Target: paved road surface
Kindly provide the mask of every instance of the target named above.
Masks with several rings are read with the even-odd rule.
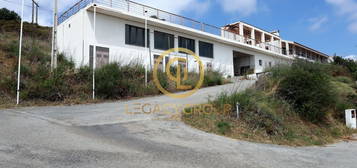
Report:
[[[161,115],[131,115],[125,114],[125,105],[135,103],[178,103],[187,104],[202,103],[206,101],[208,95],[214,95],[221,91],[229,91],[237,87],[241,90],[251,85],[253,83],[246,81],[242,83],[202,89],[196,94],[189,98],[180,101],[163,96],[151,97],[135,100],[101,104],[55,107],[40,107],[0,110],[0,168],[35,168],[50,167],[71,168],[84,167],[88,168],[107,167],[121,167],[125,168],[138,167],[168,168],[173,167],[192,167],[273,168],[294,168],[299,167],[306,168],[310,167],[353,168],[357,166],[357,142],[343,142],[325,147],[309,147],[297,148],[282,146],[253,143],[235,140],[207,133],[193,129],[177,121],[164,120]]]

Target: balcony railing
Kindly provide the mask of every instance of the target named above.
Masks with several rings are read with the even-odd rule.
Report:
[[[257,47],[262,49],[271,51],[280,54],[282,53],[282,49],[280,47],[269,42],[261,43],[254,39],[247,37],[242,36],[236,33],[231,32],[223,29],[219,27],[207,24],[185,17],[181,16],[152,7],[138,3],[128,0],[82,0],[78,2],[68,10],[59,16],[58,21],[60,24],[76,13],[90,4],[94,3],[105,6],[129,12],[135,14],[152,18],[171,23],[180,25],[211,34],[225,38],[231,40]]]

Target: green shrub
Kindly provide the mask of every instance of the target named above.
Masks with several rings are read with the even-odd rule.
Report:
[[[77,80],[84,83],[91,83],[93,77],[92,68],[88,66],[83,66],[79,68],[77,73],[76,76]]]
[[[1,9],[0,10],[0,20],[13,20],[20,21],[21,18],[20,17],[16,12],[8,10],[9,9],[3,8]]]
[[[223,121],[219,121],[221,122],[217,122],[217,125],[216,123],[218,130],[219,133],[224,135],[230,132],[231,130],[231,124],[227,122]]]
[[[224,79],[222,74],[218,71],[212,70],[209,70],[205,71],[203,86],[209,86],[222,85],[224,83]]]
[[[283,107],[286,111],[290,110],[284,105],[286,104],[282,102],[273,98],[270,98],[263,94],[263,92],[252,89],[249,89],[241,93],[233,93],[232,95],[224,94],[219,95],[217,99],[213,103],[217,107],[223,108],[223,104],[230,104],[233,108],[233,114],[236,110],[236,103],[239,103],[241,116],[242,120],[249,125],[252,130],[260,129],[265,131],[269,135],[281,135],[285,133],[286,129],[284,126],[281,116],[277,115],[275,110]],[[231,116],[232,114],[228,115]]]
[[[349,84],[353,84],[353,82],[351,78],[344,76],[339,76],[334,78],[336,79],[336,80],[343,83]]]
[[[46,64],[46,63],[50,62],[50,55],[47,53],[46,49],[42,48],[41,47],[40,43],[36,40],[34,40],[28,44],[27,45],[26,47],[30,49],[27,51],[26,52],[24,56],[25,56],[27,60],[34,63],[34,62],[42,64]],[[63,61],[64,54],[59,54],[59,61]]]
[[[357,62],[353,60],[349,59],[345,59],[341,57],[336,56],[335,58],[334,56],[334,62],[332,62],[336,65],[340,65],[346,68],[347,68],[354,78],[355,79],[357,80]]]
[[[123,97],[138,96],[142,96],[148,93],[152,93],[153,89],[151,85],[148,87],[145,86],[145,71],[144,67],[139,64],[134,63],[127,65],[123,66],[119,64],[115,63],[111,63],[104,66],[96,70],[96,90],[98,95],[103,98],[115,99]]]
[[[70,96],[74,93],[74,85],[78,83],[74,78],[75,75],[74,70],[74,65],[73,61],[66,59],[63,54],[60,54],[58,58],[58,67],[54,69],[52,73],[50,72],[50,68],[45,65],[39,66],[33,70],[25,70],[29,72],[23,73],[24,78],[21,85],[22,93],[21,95],[22,99],[30,100],[34,100],[38,99],[50,101],[62,101],[66,98]],[[45,56],[49,57],[49,55],[43,55]]]
[[[306,119],[310,121],[315,122],[321,121],[321,119],[325,119],[327,112],[329,108],[334,106],[335,97],[333,91],[334,89],[331,85],[330,78],[319,64],[308,63],[299,61],[292,64],[290,69],[287,70],[280,83],[278,90],[278,94],[284,99],[290,102],[299,114]]]
[[[98,95],[104,98],[118,98],[126,94],[122,92],[127,92],[118,86],[124,87],[126,87],[122,85],[124,84],[120,79],[124,77],[120,69],[119,65],[115,63],[111,63],[111,64],[106,65],[98,69],[97,68],[95,73],[96,87],[96,91]]]
[[[161,71],[159,71],[158,74],[158,78],[161,85],[164,89],[168,89],[170,85],[169,84],[167,75],[163,72]]]
[[[49,101],[62,101],[66,98],[65,97],[72,93],[72,86],[68,83],[67,83],[64,72],[63,70],[56,68],[58,69],[54,69],[53,73],[45,77],[38,81],[31,81],[33,82],[27,84],[24,88],[22,98],[25,99],[41,99]]]

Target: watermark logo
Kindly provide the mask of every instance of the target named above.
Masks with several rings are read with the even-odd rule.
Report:
[[[190,96],[196,92],[198,91],[198,89],[202,86],[204,79],[204,68],[202,62],[199,57],[195,53],[190,50],[183,48],[172,48],[162,53],[155,61],[153,73],[153,79],[156,86],[161,92],[168,96],[175,98],[184,98]],[[189,91],[182,93],[172,93],[165,89],[161,84],[159,79],[158,74],[159,65],[163,62],[163,58],[164,58],[168,55],[174,52],[180,52],[185,53],[190,56],[194,57],[196,63],[198,64],[199,68],[199,79],[196,85],[195,86],[185,85],[184,86],[183,81],[188,80],[188,67],[187,67],[183,69],[183,77],[182,79],[182,74],[181,72],[182,70],[180,65],[176,66],[176,75],[173,75],[171,71],[170,70],[171,65],[172,65],[176,62],[183,62],[187,63],[188,60],[186,58],[178,57],[170,58],[170,59],[167,64],[165,70],[167,76],[169,80],[174,81],[178,90],[189,90]]]

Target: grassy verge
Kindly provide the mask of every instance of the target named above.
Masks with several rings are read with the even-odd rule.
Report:
[[[297,62],[290,66],[282,66],[271,69],[270,75],[259,79],[255,87],[240,93],[224,94],[220,95],[216,100],[209,102],[214,108],[219,110],[205,112],[195,111],[195,108],[187,109],[182,116],[182,120],[187,124],[204,131],[239,139],[257,142],[297,146],[322,145],[336,142],[337,140],[351,136],[355,131],[346,128],[344,122],[344,109],[353,108],[357,107],[356,90],[356,85],[344,68],[335,68],[335,65],[330,65],[314,64],[302,62]],[[240,105],[240,119],[236,118],[236,104],[238,101]],[[223,107],[227,104],[231,106],[231,110],[227,112]],[[337,74],[345,74],[346,76],[335,75]]]

